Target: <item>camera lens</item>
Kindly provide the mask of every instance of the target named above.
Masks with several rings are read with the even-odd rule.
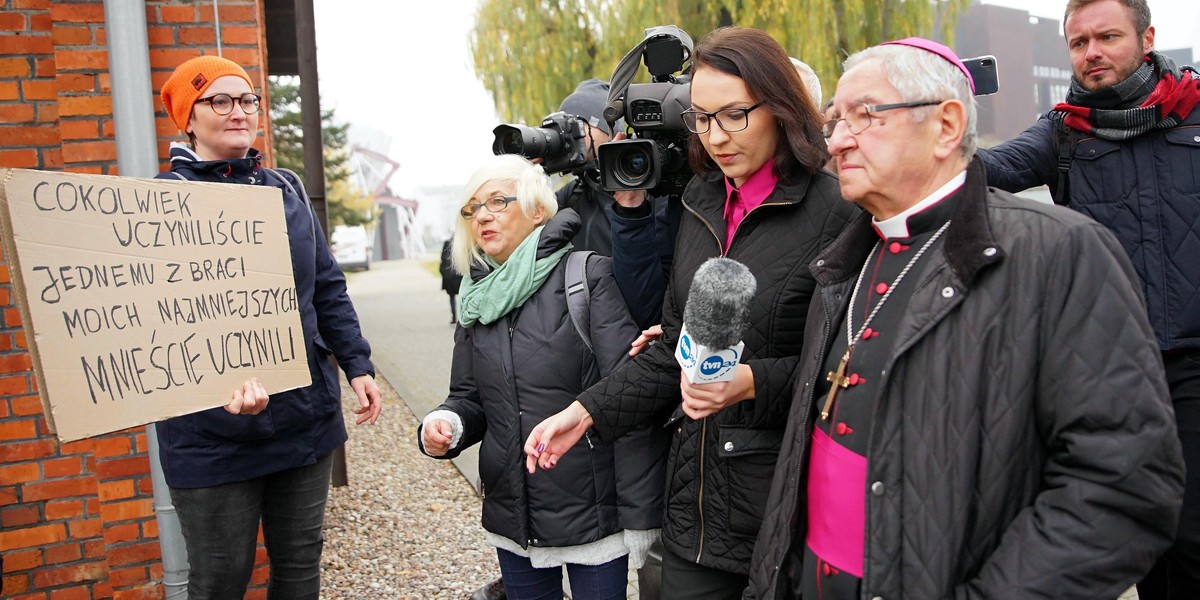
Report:
[[[615,163],[615,177],[621,184],[632,187],[640,185],[645,182],[649,174],[652,163],[652,157],[643,149],[639,147],[630,147],[619,155]]]
[[[505,154],[523,154],[524,150],[523,136],[521,131],[514,129],[505,136],[502,142],[502,147]]]
[[[631,152],[622,158],[621,166],[623,171],[632,176],[642,176],[648,168],[649,160],[645,154],[640,152]]]
[[[493,144],[493,153],[498,154],[517,154],[530,158],[540,158],[550,156],[551,145],[558,138],[550,136],[558,133],[542,128],[533,128],[522,125],[499,125],[493,131],[495,138]]]

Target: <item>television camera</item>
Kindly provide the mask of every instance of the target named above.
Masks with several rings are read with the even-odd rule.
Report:
[[[612,124],[624,117],[627,126],[633,132],[630,138],[601,144],[597,149],[602,188],[608,191],[644,189],[654,196],[678,196],[693,175],[687,163],[687,144],[690,135],[683,125],[681,114],[690,107],[690,61],[694,45],[689,35],[678,27],[671,25],[648,28],[642,41],[625,55],[613,73],[608,104],[604,111],[604,119]],[[652,77],[650,83],[631,83],[640,62],[644,62]]]

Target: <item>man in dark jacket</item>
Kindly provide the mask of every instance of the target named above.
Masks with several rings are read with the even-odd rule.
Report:
[[[1170,59],[1154,51],[1154,33],[1146,0],[1072,0],[1066,5],[1064,29],[1074,76],[1066,101],[1013,140],[981,153],[989,184],[1012,192],[1047,184],[1058,202],[1084,213],[1111,229],[1133,263],[1162,356],[1189,475],[1176,542],[1137,589],[1142,600],[1200,598],[1200,447],[1200,263],[1195,260],[1200,253],[1200,133],[1200,78],[1188,67],[1178,68]]]
[[[443,244],[439,268],[442,281],[442,289],[448,294],[451,313],[450,323],[453,324],[457,322],[457,298],[462,278],[453,268],[451,260],[451,251],[452,239],[446,239]]]
[[[1115,598],[1147,571],[1174,531],[1182,490],[1182,463],[1161,365],[1130,263],[1111,234],[1085,216],[988,189],[975,153],[975,111],[969,73],[950,49],[927,40],[911,38],[865,50],[850,58],[836,92],[835,117],[824,129],[838,167],[842,195],[868,211],[810,264],[818,286],[808,317],[792,408],[753,561],[746,598],[856,599],[865,598]]]

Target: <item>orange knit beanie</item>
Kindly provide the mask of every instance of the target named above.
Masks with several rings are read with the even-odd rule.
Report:
[[[215,80],[223,76],[237,76],[245,80],[253,90],[254,86],[245,70],[238,64],[219,56],[201,56],[187,61],[178,66],[161,90],[161,100],[168,114],[181,131],[186,131],[192,109],[195,102]]]

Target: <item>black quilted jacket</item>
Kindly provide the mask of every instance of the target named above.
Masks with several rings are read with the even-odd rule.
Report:
[[[1077,144],[1069,174],[1070,206],[1113,230],[1140,278],[1141,290],[1147,300],[1148,314],[1162,350],[1200,349],[1200,262],[1195,258],[1200,255],[1200,110],[1193,110],[1183,123],[1171,129],[1152,131],[1121,143],[1085,135]],[[1014,192],[1045,184],[1053,190],[1057,184],[1057,130],[1052,119],[1042,118],[1017,137],[994,148],[979,150],[991,185]]]
[[[922,599],[1115,598],[1145,573],[1174,535],[1182,493],[1183,467],[1160,357],[1129,262],[1112,234],[1094,221],[1064,208],[1032,203],[986,187],[980,162],[973,162],[941,248],[930,255],[904,318],[897,326],[900,338],[883,368],[868,452],[863,598]],[[843,315],[859,269],[877,239],[865,215],[812,263],[820,289],[811,307],[796,382],[796,394],[751,571],[748,599],[797,598],[805,530],[805,470],[815,410],[812,391]]]
[[[562,547],[591,543],[625,529],[652,529],[660,527],[662,510],[662,462],[667,440],[661,431],[642,427],[608,444],[585,438],[551,470],[526,473],[522,445],[536,424],[567,406],[577,394],[627,360],[628,347],[638,332],[617,289],[608,257],[592,256],[587,268],[590,291],[590,331],[594,352],[583,343],[572,322],[565,297],[565,256],[538,290],[520,306],[492,323],[456,328],[449,397],[437,408],[455,412],[463,420],[464,432],[460,443],[442,458],[455,458],[466,448],[479,442],[479,469],[483,496],[482,523],[486,530],[508,538],[523,546]],[[581,224],[573,210],[561,210],[548,222],[539,239],[538,256],[543,258],[566,245]],[[471,276],[480,279],[490,271],[476,265]]]
[[[807,265],[826,244],[830,243],[859,210],[841,198],[836,177],[821,171],[789,184],[780,183],[764,203],[745,216],[726,255],[747,265],[757,279],[758,289],[745,338],[745,361],[753,370],[757,395],[698,422],[685,417],[680,410],[680,370],[673,355],[688,292],[696,269],[709,258],[721,255],[726,225],[723,219],[726,192],[721,174],[693,178],[682,198],[686,209],[677,236],[674,263],[663,307],[664,335],[631,363],[579,397],[594,419],[596,432],[606,441],[649,419],[668,424],[673,436],[668,456],[663,541],[676,554],[714,569],[746,574],[791,399],[792,375],[798,358],[808,305],[815,285]]]

